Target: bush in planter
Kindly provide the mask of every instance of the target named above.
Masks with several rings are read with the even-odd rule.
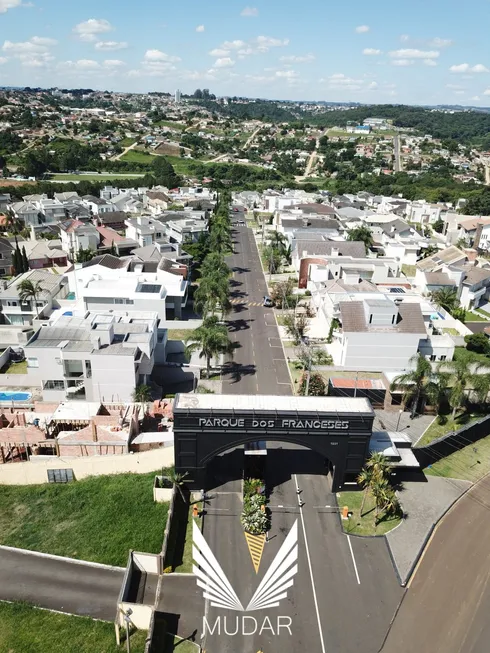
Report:
[[[269,520],[266,512],[254,507],[247,507],[245,505],[241,517],[241,522],[244,530],[252,534],[257,535],[262,534],[268,530]]]
[[[244,497],[263,492],[264,490],[264,482],[260,479],[256,479],[250,478],[244,480],[243,493]]]

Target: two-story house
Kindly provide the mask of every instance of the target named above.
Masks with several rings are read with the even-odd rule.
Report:
[[[100,239],[100,235],[96,228],[92,223],[84,223],[79,220],[74,219],[70,219],[60,223],[60,233],[62,248],[69,256],[70,260],[74,260],[80,249],[96,251],[99,245]]]
[[[125,222],[126,228],[125,233],[126,237],[137,242],[141,248],[154,244],[168,242],[165,235],[166,231],[166,228],[164,224],[157,219],[141,216],[136,217],[138,218],[128,218]]]
[[[125,311],[108,313],[103,311],[87,312],[80,317],[63,315],[51,325],[41,327],[24,348],[28,366],[27,370],[30,384],[41,386],[44,401],[62,401],[66,400],[130,402],[136,386],[148,383],[156,357],[165,360],[166,331],[159,334],[157,324],[157,315],[150,313],[136,313],[129,315]]]
[[[0,277],[10,276],[12,272],[12,254],[14,249],[14,245],[8,239],[4,238],[0,238]]]
[[[0,290],[0,302],[4,323],[15,325],[31,325],[35,319],[41,319],[49,317],[53,311],[55,298],[63,299],[68,291],[68,286],[61,275],[52,274],[43,270],[32,270],[17,277],[10,282],[3,282],[3,286]],[[19,292],[19,285],[26,280],[31,281],[34,287],[40,286],[36,297],[21,299]]]

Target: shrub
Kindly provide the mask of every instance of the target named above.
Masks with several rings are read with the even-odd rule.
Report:
[[[320,374],[316,373],[311,373],[308,388],[308,396],[326,396],[326,384],[323,378]],[[299,393],[301,395],[306,395],[307,377],[307,373],[304,373],[301,378],[300,382]]]
[[[475,333],[470,335],[466,335],[464,338],[466,345],[466,349],[473,352],[484,354],[490,354],[490,343],[488,337],[483,333]]]

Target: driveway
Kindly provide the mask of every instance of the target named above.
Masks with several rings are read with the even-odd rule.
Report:
[[[15,601],[22,601],[53,610],[110,621],[115,618],[117,600],[124,575],[124,569],[79,564],[62,558],[40,556],[32,552],[0,547],[0,600]]]

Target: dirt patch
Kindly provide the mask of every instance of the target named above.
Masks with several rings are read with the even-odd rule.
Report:
[[[180,146],[176,144],[167,143],[163,143],[156,148],[155,147],[155,152],[158,154],[180,157]]]
[[[16,180],[12,180],[0,178],[0,187],[3,186],[16,186],[31,185],[35,185],[39,182],[32,181]]]

